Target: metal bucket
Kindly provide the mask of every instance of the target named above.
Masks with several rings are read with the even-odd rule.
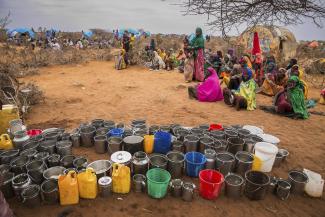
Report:
[[[291,184],[287,181],[283,180],[279,180],[277,183],[276,191],[276,195],[279,199],[283,200],[287,200],[289,198],[290,194]]]
[[[184,201],[191,202],[193,200],[194,196],[194,191],[196,187],[193,183],[188,182],[184,182],[182,186],[182,198]]]
[[[255,135],[251,135],[251,137],[249,138],[244,138],[244,143],[245,141],[244,147],[244,151],[246,151],[252,153],[253,153],[253,151],[254,147],[257,142],[263,142],[263,139],[260,137]]]
[[[61,142],[57,142],[56,147],[57,153],[62,157],[67,155],[71,155],[72,153],[72,143],[69,141],[59,141]]]
[[[135,174],[132,179],[133,181],[133,186],[134,192],[141,193],[141,192],[145,192],[146,186],[146,176],[142,174]]]
[[[32,184],[34,185],[30,185],[22,191],[21,195],[23,200],[23,203],[28,207],[37,207],[41,205],[41,202],[40,189],[39,185]]]
[[[225,184],[226,182],[225,189],[225,195],[228,197],[233,198],[237,198],[241,197],[242,192],[242,188],[244,184],[244,180],[242,177],[242,176],[232,173],[228,173],[225,177]]]
[[[18,156],[19,154],[19,150],[17,149],[11,149],[13,150],[8,150],[1,153],[0,158],[1,165],[2,164],[7,164],[9,165],[11,161],[12,160]]]
[[[6,164],[0,164],[0,175],[3,174],[8,173],[6,172],[10,172],[10,166]]]
[[[238,129],[238,134],[239,138],[246,139],[246,138],[250,138],[251,136],[251,135],[250,131],[249,131],[245,129]]]
[[[38,151],[34,149],[27,149],[25,150],[21,152],[20,151],[20,156],[26,156],[31,160],[33,160],[35,155],[39,152]]]
[[[110,129],[107,127],[101,127],[97,129],[96,130],[96,136],[106,136],[108,132]]]
[[[104,120],[102,119],[95,119],[91,121],[91,125],[97,129],[98,128],[102,127],[104,123]]]
[[[95,136],[94,138],[95,148],[95,152],[99,154],[102,154],[107,152],[107,139],[106,135],[98,135],[100,136]]]
[[[12,182],[12,186],[15,196],[19,199],[17,200],[22,201],[21,192],[26,188],[32,183],[30,177],[25,173],[21,174],[20,174],[14,177],[13,176]]]
[[[23,124],[21,119],[14,119],[15,120],[11,120],[9,123],[9,129],[11,134],[13,135],[16,133],[14,132],[21,131],[23,130]]]
[[[215,169],[216,165],[216,154],[215,150],[211,149],[205,149],[204,152],[204,154],[207,160],[205,166],[206,169]]]
[[[72,143],[72,146],[75,147],[80,147],[81,143],[81,138],[79,133],[73,133],[72,135],[71,133],[70,139]]]
[[[293,170],[288,173],[289,179],[288,178],[290,185],[291,183],[291,193],[296,194],[303,194],[304,192],[305,185],[307,184],[309,180],[307,175],[303,172],[298,170]]]
[[[289,155],[289,151],[285,149],[278,149],[278,152],[281,153],[282,157],[282,161],[285,161],[286,159]]]
[[[169,133],[171,132],[171,128],[170,125],[164,125],[160,126],[159,130],[160,128],[160,132],[161,131]]]
[[[186,129],[182,128],[180,128],[176,130],[176,136],[179,141],[184,141],[185,137],[191,133]]]
[[[182,195],[182,191],[183,181],[180,179],[175,179],[171,180],[171,181],[169,186],[171,194],[174,197],[181,197]]]
[[[185,156],[184,155],[182,152],[174,151],[169,151],[166,156],[168,160],[168,164],[167,167],[170,174],[172,178],[181,178],[184,167]]]
[[[56,180],[51,179],[49,180],[45,180],[41,185],[41,193],[43,201],[47,204],[57,204],[59,201],[59,197],[58,184]]]
[[[38,150],[39,144],[38,142],[33,140],[31,140],[27,141],[27,142],[23,144],[22,149],[23,150],[29,149],[33,149]]]
[[[51,154],[47,159],[48,166],[50,167],[59,166],[60,162],[60,155],[58,154]]]
[[[17,157],[10,162],[11,171],[15,173],[17,175],[22,173],[26,173],[27,172],[26,167],[26,166],[29,162],[29,157],[27,156],[21,156]]]
[[[210,131],[209,134],[210,136],[218,140],[224,140],[225,139],[225,135],[224,131]]]
[[[141,151],[139,151],[134,154],[132,158],[132,170],[133,174],[141,174],[145,175],[148,170],[149,164],[149,159],[146,153]]]
[[[45,133],[44,132],[44,136],[43,134],[45,140],[51,140],[58,141],[59,138],[61,133],[60,134],[59,130],[54,130],[56,131],[52,131]]]
[[[220,152],[216,154],[216,169],[222,173],[225,176],[233,170],[235,159],[234,155],[228,152]]]
[[[157,125],[151,125],[149,128],[149,135],[153,135],[159,130],[159,126]]]
[[[73,161],[73,168],[74,166],[77,170],[81,170],[86,168],[88,164],[88,161],[86,157],[78,156],[80,157],[76,157]]]
[[[123,139],[120,137],[109,137],[108,140],[108,151],[109,155],[113,154],[114,152],[121,151],[122,149],[122,145]]]
[[[66,168],[65,168],[61,166],[54,166],[56,167],[52,167],[47,169],[43,172],[43,176],[45,180],[54,179],[54,180],[58,180],[59,175],[63,175]]]
[[[238,134],[237,130],[233,129],[225,129],[224,134],[225,132],[225,139],[228,140],[230,138],[238,138]]]
[[[60,161],[60,166],[67,168],[71,168],[74,167],[73,162],[74,161],[76,157],[73,155],[67,155],[63,157],[62,157]]]
[[[132,154],[132,155],[136,152],[145,150],[143,148],[143,142],[144,138],[140,136],[128,136],[123,139],[123,150],[128,152]]]
[[[26,166],[28,173],[28,174],[32,180],[34,182],[38,184],[42,183],[43,179],[44,179],[43,174],[43,173],[47,168],[47,167],[44,161],[40,160],[33,160]]]
[[[279,151],[276,155],[273,165],[274,169],[275,168],[281,167],[280,166],[283,160],[283,157],[281,153]]]
[[[105,176],[101,177],[98,181],[98,188],[100,196],[104,198],[109,197],[112,193],[111,194],[112,190],[112,178],[107,176]]]
[[[248,152],[242,151],[240,151],[236,153],[235,157],[236,161],[235,168],[235,172],[243,177],[245,176],[246,171],[251,170],[252,168],[253,163],[254,159],[254,155]]]
[[[34,154],[34,159],[37,160],[43,160],[45,163],[48,157],[49,157],[49,153],[47,152],[38,152],[35,156]]]
[[[103,127],[105,127],[109,129],[109,130],[115,128],[115,122],[111,120],[106,120],[105,122],[104,120]]]
[[[80,128],[81,142],[81,146],[88,147],[92,147],[94,144],[94,139],[96,128],[92,126],[84,126]]]
[[[88,164],[87,168],[93,168],[96,174],[97,178],[98,179],[104,176],[110,176],[111,172],[112,164],[109,160],[96,160],[98,161],[94,161],[89,164]]]
[[[46,141],[42,141],[39,146],[38,150],[42,152],[48,152],[50,154],[54,154],[56,151],[56,140],[44,140]]]
[[[203,136],[204,132],[203,130],[197,127],[195,127],[190,130],[190,131],[192,135],[199,137]]]
[[[215,139],[214,141],[214,145],[212,149],[213,149],[217,152],[215,153],[223,152],[227,150],[227,143],[223,140],[217,140]]]
[[[184,137],[184,141],[185,153],[190,152],[196,151],[195,152],[198,150],[199,141],[199,137],[192,135],[188,135]]]
[[[149,156],[150,162],[149,160],[150,169],[155,168],[159,168],[167,170],[168,160],[168,159],[165,155],[159,154],[151,154],[153,155]]]
[[[270,177],[266,174],[262,172],[258,171],[254,171],[250,170],[252,171],[247,171],[245,174],[245,178],[246,182],[245,186],[245,190],[244,192],[246,196],[247,197],[251,200],[261,200],[265,198],[269,185],[270,181]]]
[[[227,151],[235,155],[238,151],[243,151],[244,145],[244,140],[240,138],[231,137],[227,139],[228,149]]]
[[[176,140],[172,142],[172,150],[174,151],[178,151],[183,153],[184,151],[184,146],[182,141]]]
[[[0,176],[2,176],[2,182],[0,182],[0,189],[6,199],[11,198],[15,195],[14,194],[12,187],[12,180],[14,177],[14,173],[10,172],[5,172],[7,173],[0,173]]]
[[[209,137],[201,137],[199,141],[199,152],[204,153],[204,150],[208,148],[214,148],[214,139],[213,139]]]

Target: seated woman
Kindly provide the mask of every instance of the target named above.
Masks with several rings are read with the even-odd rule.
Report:
[[[284,68],[280,68],[278,72],[274,74],[272,73],[267,73],[264,81],[262,87],[262,93],[266,94],[264,95],[272,96],[276,95],[276,94],[284,89],[284,85],[285,86],[288,79],[286,75],[287,72],[286,71]]]
[[[165,68],[166,66],[164,62],[160,56],[158,55],[157,51],[153,51],[154,55],[153,60],[152,58],[151,69],[154,70],[160,70]]]
[[[120,52],[120,53],[117,58],[117,62],[116,66],[115,66],[117,70],[127,69],[125,68],[127,67],[126,60],[127,62],[126,57],[126,53],[124,49],[123,48]]]
[[[305,99],[303,90],[304,86],[300,79],[299,80],[298,73],[295,72],[297,71],[292,71],[292,74],[288,81],[287,90],[288,101],[291,105],[296,118],[300,118],[307,119],[309,116],[305,103]]]
[[[175,54],[174,56],[173,51],[172,47],[169,51],[169,53],[168,51],[165,59],[166,69],[168,71],[169,71],[173,70],[175,65],[176,59]]]
[[[224,98],[225,103],[231,106],[235,106],[236,109],[239,110],[242,108],[244,108],[248,110],[255,110],[256,108],[256,94],[255,92],[257,88],[257,84],[253,78],[252,71],[247,67],[243,67],[242,70],[242,82],[240,83],[239,90],[231,90],[227,88],[224,88],[223,92]]]
[[[201,83],[195,86],[192,86],[188,87],[188,93],[190,98],[193,99],[193,98],[199,100],[197,101],[206,102],[214,102],[223,100],[222,90],[221,89],[219,79],[215,70],[211,67],[209,67],[207,71],[210,73],[208,77]]]
[[[291,69],[289,73],[288,71],[288,77],[291,77],[293,75],[297,75],[303,86],[303,90],[305,99],[309,98],[308,97],[308,86],[307,84],[303,79],[304,72],[303,71],[298,65],[293,65]]]
[[[225,83],[228,89],[232,90],[236,90],[238,89],[241,82],[241,66],[239,64],[235,64],[233,67],[232,71],[229,73],[224,73],[223,76],[223,80]]]
[[[325,105],[325,88],[321,91],[319,103],[323,105]]]

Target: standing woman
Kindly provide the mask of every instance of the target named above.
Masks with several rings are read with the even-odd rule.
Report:
[[[204,40],[202,30],[201,28],[197,28],[196,31],[196,35],[191,42],[191,48],[194,52],[194,74],[193,76],[194,80],[201,81],[205,80],[204,79]]]

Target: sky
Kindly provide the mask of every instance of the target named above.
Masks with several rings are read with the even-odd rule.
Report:
[[[193,32],[198,25],[208,34],[212,34],[208,30],[211,28],[206,26],[207,19],[203,16],[184,16],[182,12],[183,8],[174,4],[181,1],[177,0],[0,0],[0,17],[4,17],[10,10],[12,21],[8,28],[27,27],[33,27],[37,29],[39,26],[66,31],[79,31],[91,28],[113,29],[120,28],[142,28],[153,33],[165,33],[188,34]],[[311,39],[325,40],[325,28],[318,28],[309,21],[301,25],[288,27],[296,36],[298,40],[313,40]],[[219,31],[213,31],[213,35],[220,35]]]

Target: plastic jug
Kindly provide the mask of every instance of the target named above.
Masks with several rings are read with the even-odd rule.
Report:
[[[58,183],[60,199],[60,204],[63,205],[67,205],[78,204],[79,202],[79,191],[78,186],[77,175],[75,171],[69,171],[68,174],[64,175],[60,175],[58,179]]]
[[[13,148],[13,144],[11,140],[9,135],[7,134],[2,134],[0,137],[0,149],[8,150]]]
[[[112,178],[113,184],[113,192],[118,193],[125,194],[130,192],[131,184],[131,179],[130,168],[121,164],[114,163],[113,166]]]
[[[303,172],[307,175],[309,180],[305,186],[305,189],[304,189],[307,194],[312,197],[322,197],[323,190],[324,186],[324,179],[322,179],[321,175],[317,173],[307,169],[304,169]]]
[[[153,152],[154,146],[154,135],[145,135],[144,138],[144,150],[147,154],[151,154]]]
[[[79,173],[77,176],[78,181],[79,193],[80,198],[91,199],[92,199],[96,198],[98,190],[97,187],[97,178],[93,168],[88,168],[83,172]]]

